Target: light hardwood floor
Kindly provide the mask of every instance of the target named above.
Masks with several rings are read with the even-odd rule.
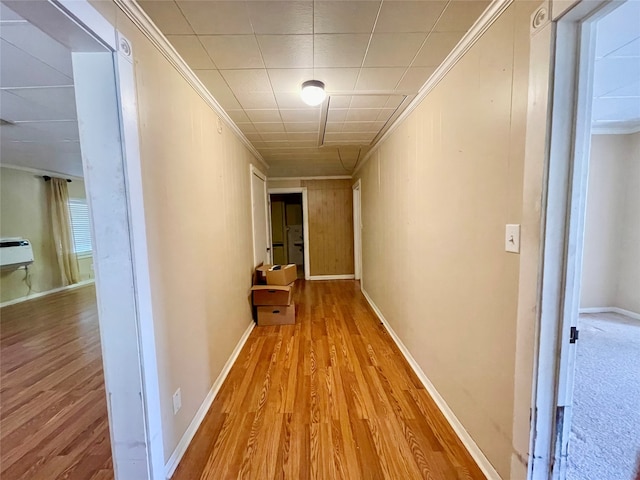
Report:
[[[99,480],[113,479],[99,330],[94,286],[86,286],[5,307],[0,310],[0,476],[1,480],[53,480],[58,479]]]
[[[247,478],[252,479],[383,479],[404,480],[426,478],[434,480],[481,479],[485,477],[464,448],[363,298],[356,281],[307,282],[298,279],[296,292],[297,318],[295,326],[256,327],[223,385],[204,421],[173,476],[175,480]]]

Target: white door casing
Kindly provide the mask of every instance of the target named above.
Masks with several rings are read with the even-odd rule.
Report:
[[[271,251],[269,239],[270,235],[268,205],[266,183],[266,176],[253,165],[250,166],[251,184],[251,197],[253,232],[253,243],[254,267],[264,264],[271,264]]]

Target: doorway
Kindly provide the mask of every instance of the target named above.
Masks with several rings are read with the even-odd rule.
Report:
[[[78,143],[81,157],[76,159],[84,177],[91,230],[93,264],[96,282],[96,300],[105,394],[114,478],[163,478],[165,473],[150,286],[138,140],[138,119],[131,44],[86,1],[69,2],[57,1],[27,2],[7,0],[1,2],[4,10],[15,15],[14,25],[32,25],[40,38],[50,37],[56,46],[51,51],[32,34],[25,38],[24,51],[29,64],[24,66],[22,78],[29,82],[42,81],[44,77],[34,74],[33,65],[55,74],[61,61],[69,67],[73,83],[70,94],[77,116],[76,139],[64,139],[69,144]],[[27,98],[65,102],[61,92],[53,94],[41,90],[51,85],[19,85],[16,78],[12,87],[26,87]],[[19,39],[3,41],[3,79],[10,78],[4,74]],[[61,463],[55,460],[44,472],[48,478],[56,478],[54,471]],[[59,165],[43,169],[65,178]],[[49,64],[42,56],[52,51],[56,54]],[[88,458],[80,457],[82,472],[86,471]],[[19,121],[12,125],[3,124],[3,128],[21,128]],[[54,150],[45,149],[50,161]],[[44,458],[32,463],[43,463]],[[60,471],[61,476],[71,473]]]
[[[298,187],[294,188],[279,188],[269,189],[271,251],[274,264],[297,264],[298,278],[309,279],[309,251],[308,228],[307,193],[306,187]]]
[[[640,378],[631,371],[640,359],[640,347],[637,352],[630,346],[640,324],[633,320],[639,299],[636,286],[631,295],[625,293],[634,282],[607,276],[628,270],[629,266],[640,265],[637,248],[638,233],[633,221],[639,217],[637,194],[640,158],[640,59],[640,3],[632,0],[625,2],[580,2],[557,22],[552,90],[547,191],[541,283],[539,349],[534,394],[531,479],[570,479],[635,480],[640,473],[640,442],[636,443],[640,424],[635,393],[640,389]],[[630,313],[629,318],[589,318],[593,313]]]

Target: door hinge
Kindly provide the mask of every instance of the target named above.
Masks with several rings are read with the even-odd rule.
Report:
[[[579,338],[579,331],[576,326],[572,326],[570,332],[570,343],[576,343],[576,342]]]

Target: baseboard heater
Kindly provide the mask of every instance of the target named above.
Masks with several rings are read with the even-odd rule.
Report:
[[[0,239],[0,268],[4,269],[17,268],[24,266],[27,266],[33,263],[34,259],[31,243],[26,239],[17,237],[19,238],[4,238]]]

